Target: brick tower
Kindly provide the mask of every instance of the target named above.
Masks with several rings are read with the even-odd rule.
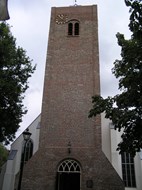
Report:
[[[46,65],[45,76],[41,120],[41,127],[39,147],[38,151],[26,165],[23,178],[22,185],[22,190],[85,190],[89,189],[96,190],[120,190],[124,189],[123,185],[121,180],[101,150],[101,120],[100,116],[94,119],[88,119],[88,113],[91,107],[91,97],[95,94],[100,94],[99,62],[98,39],[97,5],[91,6],[77,6],[52,8]]]

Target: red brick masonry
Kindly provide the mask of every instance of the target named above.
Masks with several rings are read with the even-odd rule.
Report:
[[[95,94],[100,94],[99,60],[98,39],[98,29],[97,6],[78,6],[66,7],[52,8],[51,17],[46,66],[45,75],[43,99],[42,107],[40,139],[39,146],[39,150],[26,165],[22,185],[22,190],[55,190],[57,169],[62,160],[70,158],[77,160],[81,167],[81,176],[80,189],[85,190],[89,188],[85,183],[90,179],[93,183],[92,190],[123,190],[124,188],[122,181],[101,150],[101,120],[100,116],[94,119],[88,119],[88,113],[91,107],[91,97]],[[68,24],[70,21],[79,22],[79,36],[68,36]],[[66,23],[60,24],[55,23],[58,14],[64,14],[67,18]],[[71,145],[71,153],[68,152],[68,145],[69,141]]]

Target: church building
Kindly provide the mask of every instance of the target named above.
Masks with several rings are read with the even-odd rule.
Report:
[[[124,190],[125,181],[123,184],[121,170],[115,170],[118,163],[112,162],[117,159],[112,160],[109,146],[106,145],[106,141],[102,139],[102,125],[106,125],[101,120],[101,115],[91,119],[88,118],[89,111],[92,106],[91,100],[91,96],[100,94],[99,52],[98,43],[98,27],[97,8],[96,4],[91,6],[53,7],[51,11],[51,17],[47,53],[42,106],[41,115],[33,122],[32,126],[36,125],[35,130],[39,129],[40,124],[40,134],[34,136],[35,141],[38,143],[34,149],[34,153],[26,163],[22,175],[20,189],[17,188],[16,184],[18,184],[19,174],[13,177],[18,181],[13,184],[15,189],[22,190],[107,190]],[[12,158],[15,159],[17,154],[22,154],[15,152]],[[136,186],[136,181],[132,185]],[[106,135],[106,139],[110,137]],[[102,142],[104,143],[102,147]],[[11,190],[7,188],[6,190]]]
[[[56,189],[61,190],[71,189],[78,190],[82,189],[83,190],[90,188],[97,190],[109,190],[113,189],[118,190],[124,189],[122,181],[103,153],[101,147],[101,120],[100,116],[94,119],[88,119],[88,113],[91,107],[91,97],[100,93],[99,57],[98,44],[98,30],[97,5],[91,6],[77,6],[52,8],[51,15],[50,31],[49,34],[47,55],[42,106],[41,119],[41,126],[40,133],[39,148],[37,152],[26,165],[24,169],[22,184],[22,190],[46,190],[44,189],[52,190]]]

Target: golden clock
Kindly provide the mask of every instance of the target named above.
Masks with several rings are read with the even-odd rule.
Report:
[[[67,15],[62,14],[58,14],[56,18],[56,23],[59,24],[65,24],[66,23],[68,18]]]

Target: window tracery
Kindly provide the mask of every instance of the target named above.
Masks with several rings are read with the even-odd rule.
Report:
[[[70,159],[68,159],[64,161],[59,165],[58,170],[58,172],[76,172],[80,173],[80,167],[78,163],[74,160]]]

